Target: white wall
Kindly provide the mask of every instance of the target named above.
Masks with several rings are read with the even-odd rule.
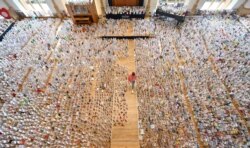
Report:
[[[197,6],[196,10],[201,9],[204,4],[206,1],[207,0],[200,0]]]
[[[53,14],[56,14],[57,13],[55,8],[54,8],[52,0],[46,0],[47,4],[51,10]]]
[[[60,12],[64,11],[67,12],[66,5],[65,7],[66,1],[67,0],[54,0],[55,3],[60,11]],[[50,0],[50,1],[51,1],[52,0]]]
[[[238,1],[232,9],[236,9],[240,7],[245,1],[246,0],[238,0]]]
[[[198,0],[186,0],[185,3],[186,8],[187,6],[187,10],[190,10],[188,11],[192,10],[193,7]]]
[[[188,1],[187,8],[188,6],[188,10],[192,9],[192,8],[195,4],[197,0],[186,0]],[[245,1],[246,0],[238,0],[238,1],[233,8],[234,9],[236,9],[240,7]],[[207,0],[200,0],[198,4],[196,9],[201,9],[204,4],[206,1]],[[246,4],[250,9],[250,0],[248,0],[247,4]]]
[[[250,0],[248,0],[248,1],[244,6],[244,8],[246,8],[250,9]]]
[[[20,10],[18,8],[13,1],[14,0],[6,0],[11,7],[15,10]],[[4,0],[0,0],[2,1]]]
[[[65,11],[67,14],[67,9],[65,5],[66,4],[66,0],[54,0],[60,12]],[[97,12],[99,16],[102,15],[101,2],[102,1],[103,1],[104,7],[105,10],[106,6],[108,0],[95,0]],[[153,13],[156,9],[159,3],[159,0],[150,0],[150,8],[149,12]],[[186,5],[188,10],[191,10],[192,8],[198,0],[186,0],[185,5]],[[48,5],[50,8],[53,14],[55,14],[57,13],[52,2],[52,0],[46,0]],[[11,7],[16,10],[20,10],[18,8],[13,1],[15,0],[6,0]],[[236,9],[240,7],[246,0],[238,0],[238,1],[234,7],[232,8],[235,9]],[[199,9],[202,7],[206,0],[200,0],[197,6],[197,9]],[[249,8],[250,10],[250,0],[247,0],[247,2],[244,6],[245,8]],[[8,7],[4,4],[3,0],[0,0],[0,8],[3,7]],[[144,0],[144,5],[146,8],[148,0]]]
[[[7,8],[8,8],[3,1],[4,0],[0,0],[0,8],[4,8],[2,7]]]

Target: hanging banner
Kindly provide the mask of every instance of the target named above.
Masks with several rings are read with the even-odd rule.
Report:
[[[5,8],[1,8],[0,11],[0,15],[4,17],[6,19],[11,19],[11,17],[8,10]]]

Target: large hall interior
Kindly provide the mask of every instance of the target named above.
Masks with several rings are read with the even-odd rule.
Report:
[[[53,148],[181,148],[250,148],[250,142],[250,0],[0,0],[0,148],[37,148],[42,147]]]

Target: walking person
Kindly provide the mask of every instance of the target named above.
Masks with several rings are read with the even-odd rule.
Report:
[[[132,95],[134,92],[134,87],[136,79],[136,77],[135,72],[131,72],[133,73],[128,76],[128,81],[131,83],[132,87]]]

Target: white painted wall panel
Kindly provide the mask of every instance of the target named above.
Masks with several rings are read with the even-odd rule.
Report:
[[[245,1],[246,0],[238,0],[238,1],[234,6],[232,9],[236,9],[240,7]]]
[[[250,0],[248,0],[246,4],[245,3],[244,8],[246,8],[250,9]]]
[[[6,8],[7,8],[7,7],[3,1],[4,0],[0,0],[0,8],[4,8],[2,7]]]

